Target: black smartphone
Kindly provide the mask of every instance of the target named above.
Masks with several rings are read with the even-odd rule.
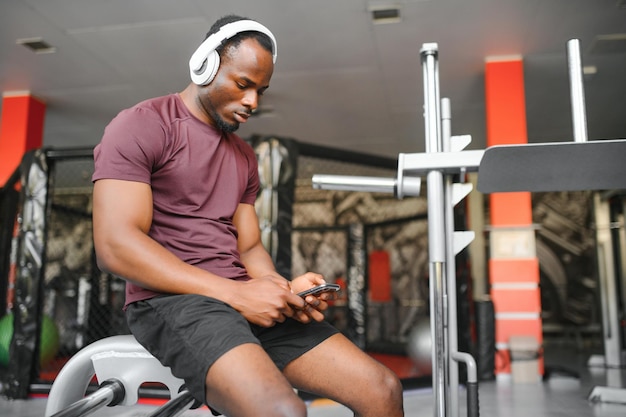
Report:
[[[340,286],[337,284],[326,283],[311,288],[307,290],[298,293],[299,296],[304,298],[308,295],[315,295],[320,294],[324,292],[336,292],[340,290]]]

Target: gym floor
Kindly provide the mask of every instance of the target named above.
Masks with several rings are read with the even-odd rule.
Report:
[[[580,417],[586,416],[601,417],[626,416],[626,405],[605,403],[595,404],[588,402],[588,395],[595,386],[626,387],[626,369],[589,368],[587,364],[590,354],[599,352],[583,352],[566,344],[556,346],[545,346],[545,360],[547,375],[543,382],[519,384],[507,381],[497,381],[480,382],[479,389],[480,416],[485,417],[538,417],[557,416]],[[405,391],[405,413],[407,417],[430,417],[434,416],[432,388],[410,388]],[[0,399],[0,416],[23,417],[42,417],[45,411],[46,398],[33,398],[26,400],[14,400]],[[309,400],[309,417],[348,417],[353,415],[344,407],[325,399]],[[106,417],[138,417],[148,415],[156,407],[145,405],[138,405],[131,407],[103,408],[92,415]],[[192,417],[213,415],[205,408],[184,412],[181,416]],[[460,407],[459,416],[463,417],[467,415],[465,407],[465,393],[462,388],[459,395]],[[626,400],[626,389],[623,396]]]

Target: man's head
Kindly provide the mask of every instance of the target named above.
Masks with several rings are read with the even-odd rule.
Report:
[[[228,53],[230,49],[236,49],[243,40],[253,38],[267,50],[273,54],[273,62],[276,63],[277,47],[274,36],[266,27],[255,21],[235,15],[229,15],[219,19],[212,25],[203,42],[194,53],[189,61],[190,73],[193,82],[198,85],[206,85],[210,83],[218,70],[220,63],[220,57]]]
[[[192,57],[190,64],[192,79],[196,85],[196,94],[195,101],[200,111],[210,124],[217,128],[229,132],[235,131],[250,115],[257,108],[259,96],[268,88],[276,56],[276,43],[273,36],[268,29],[256,22],[237,16],[226,16],[215,23],[211,28],[205,40]]]

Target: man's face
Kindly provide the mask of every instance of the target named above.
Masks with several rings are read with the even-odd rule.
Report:
[[[226,48],[220,57],[220,67],[215,77],[209,85],[200,88],[197,100],[201,108],[208,118],[211,125],[221,130],[228,132],[235,132],[241,123],[245,123],[252,112],[257,109],[260,96],[269,86],[269,82],[273,72],[272,54],[261,46],[255,39],[248,38],[242,41],[236,48],[232,47]]]

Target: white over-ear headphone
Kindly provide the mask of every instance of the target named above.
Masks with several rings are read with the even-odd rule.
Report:
[[[219,54],[214,50],[224,41],[239,33],[247,31],[254,31],[264,33],[271,39],[273,48],[273,62],[276,63],[277,51],[277,47],[275,38],[271,32],[266,27],[259,23],[251,20],[240,20],[222,26],[219,31],[209,36],[198,48],[194,53],[189,61],[190,73],[191,78],[194,83],[200,85],[206,85],[211,82],[218,70],[220,63],[220,59]]]

